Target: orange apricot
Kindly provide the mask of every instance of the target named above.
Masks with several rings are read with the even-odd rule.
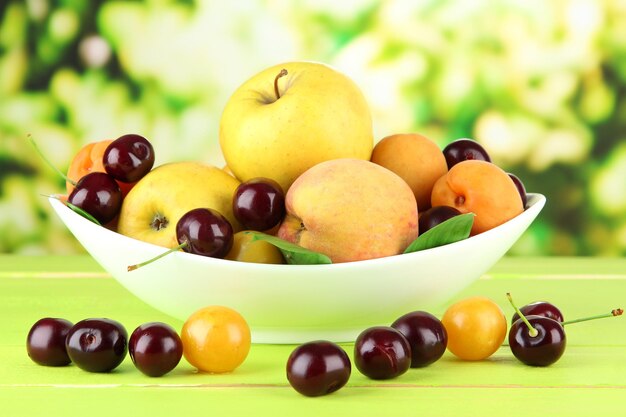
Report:
[[[87,144],[80,149],[74,157],[68,169],[67,177],[73,181],[76,182],[86,175],[92,172],[106,172],[103,163],[103,155],[107,147],[114,140],[103,140],[94,142]],[[130,191],[134,184],[118,182],[124,196]],[[66,188],[68,196],[75,187],[70,182],[66,182]]]
[[[379,141],[373,149],[371,161],[388,169],[395,173],[407,182],[415,196],[420,213],[431,207],[431,194],[433,186],[438,179],[447,172],[447,166],[444,155],[436,143],[427,137],[413,133],[406,134],[396,134],[388,136]]]
[[[491,229],[506,222],[523,212],[522,199],[513,181],[507,173],[493,163],[477,160],[466,160],[455,165],[435,183],[432,191],[431,202],[433,206],[444,205],[453,207],[464,213],[471,212],[475,214],[471,235],[475,235]]]

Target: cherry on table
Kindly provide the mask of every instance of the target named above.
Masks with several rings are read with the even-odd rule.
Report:
[[[460,211],[453,207],[447,206],[435,206],[430,208],[422,213],[420,213],[418,222],[419,226],[418,229],[420,235],[449,219],[462,214]]]
[[[268,178],[254,178],[240,184],[235,191],[232,204],[234,217],[247,229],[259,231],[265,231],[272,228],[282,221],[286,213],[284,192],[278,183]]]
[[[305,396],[314,397],[329,394],[342,388],[348,382],[351,372],[351,364],[347,353],[338,345],[328,341],[322,340],[305,343],[299,346],[290,354],[286,367],[287,378],[291,386],[297,391]]]
[[[120,211],[123,199],[122,193],[118,184],[110,175],[100,172],[92,172],[82,177],[77,183],[75,187],[68,197],[67,201],[83,210],[95,218],[100,224],[104,224],[108,223],[116,217]]]
[[[65,342],[70,329],[73,325],[70,321],[60,318],[53,318],[47,317],[39,320],[32,326],[27,336],[27,352],[29,357],[37,364],[47,366],[63,366],[68,365],[71,361],[67,353]]]
[[[155,160],[154,149],[148,140],[142,136],[135,134],[127,134],[120,137],[109,144],[105,150],[103,156],[103,165],[107,173],[117,180],[127,183],[132,183],[137,181],[147,174],[152,168]]]
[[[563,314],[561,312],[556,306],[551,303],[544,301],[538,301],[526,305],[518,309],[526,316],[532,315],[548,317],[559,322],[563,322],[564,320]],[[520,317],[520,316],[517,312],[512,316],[511,323],[512,324],[517,321]]]
[[[430,313],[422,311],[415,311],[406,314],[400,317],[393,322],[391,326],[402,333],[409,343],[411,352],[411,368],[424,367],[437,361],[445,352],[447,345],[447,333],[443,325],[439,319]]]
[[[127,353],[128,337],[125,328],[117,321],[105,318],[91,318],[77,322],[69,331],[66,341],[66,349],[71,360],[80,368],[89,372],[109,372],[121,364]]]
[[[134,365],[144,374],[153,377],[158,377],[164,375],[174,369],[179,363],[183,353],[183,345],[180,337],[172,327],[164,323],[156,322],[152,322],[143,324],[136,328],[131,335],[129,341],[129,354]]]
[[[559,360],[565,351],[566,343],[566,335],[562,324],[554,319],[543,316],[530,315],[525,317],[526,321],[521,318],[514,322],[509,332],[508,339],[510,348],[515,357],[526,365],[535,366],[548,366]]]
[[[508,300],[520,318],[514,322],[509,331],[509,342],[510,348],[515,357],[525,364],[533,366],[547,366],[552,364],[560,358],[565,350],[566,338],[564,327],[567,325],[601,318],[622,316],[623,309],[615,309],[609,313],[562,322],[548,317],[533,315],[526,316],[514,303],[510,293],[506,293]]]
[[[467,160],[481,160],[491,162],[491,158],[485,149],[477,141],[463,138],[454,141],[448,144],[442,151],[446,160],[447,165],[449,169],[457,163]]]
[[[362,374],[372,379],[382,380],[394,378],[406,372],[411,367],[411,349],[409,343],[402,333],[394,328],[385,326],[375,326],[365,330],[357,337],[354,348],[354,357],[355,365]]]

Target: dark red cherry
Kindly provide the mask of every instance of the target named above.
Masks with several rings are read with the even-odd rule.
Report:
[[[234,214],[237,219],[245,228],[250,230],[265,231],[272,228],[282,221],[286,213],[284,192],[279,184],[272,180],[267,178],[255,178],[239,184],[234,194],[232,205]]]
[[[116,368],[124,359],[127,353],[128,339],[126,330],[119,322],[104,318],[94,318],[83,320],[77,323],[70,329],[66,341],[66,349],[71,360],[81,369],[91,372],[108,372]]]
[[[205,208],[198,208],[190,211],[183,215],[177,223],[176,228],[177,241],[181,244],[187,244],[183,249],[187,252],[209,257],[223,258],[229,251],[233,243],[233,230],[229,221],[216,210]]]
[[[542,301],[538,301],[526,305],[520,308],[520,310],[524,316],[534,315],[547,317],[555,320],[559,322],[563,322],[564,318],[561,312],[557,307],[552,304],[548,302]],[[520,317],[516,311],[512,317],[511,323],[515,323]]]
[[[453,207],[447,206],[435,206],[419,214],[419,225],[418,229],[420,235],[431,229],[441,223],[451,218],[462,214],[460,211]]]
[[[552,364],[558,360],[564,352],[566,344],[566,338],[564,328],[560,322],[548,317],[530,315],[525,317],[537,334],[532,334],[526,323],[521,319],[514,322],[510,329],[508,337],[510,348],[515,357],[526,365],[537,366],[547,366]]]
[[[441,321],[436,317],[428,312],[420,311],[414,311],[406,314],[395,320],[391,326],[402,333],[409,343],[411,350],[411,368],[423,367],[435,362],[444,354],[447,346],[447,333]]]
[[[457,163],[467,160],[481,160],[491,162],[490,157],[485,149],[476,141],[469,139],[459,139],[450,143],[442,150],[449,169]]]
[[[28,356],[37,364],[47,366],[63,366],[68,365],[71,361],[67,353],[65,344],[67,335],[73,324],[67,320],[59,318],[42,318],[35,323],[31,328],[28,334],[26,343]]]
[[[109,144],[105,150],[103,156],[103,164],[106,172],[117,180],[127,183],[134,183],[143,177],[152,169],[155,159],[153,147],[147,139],[137,134],[127,134],[120,137]]]
[[[121,208],[123,198],[122,193],[118,184],[110,175],[100,172],[91,172],[80,179],[77,183],[74,189],[70,194],[67,201],[72,204],[80,208],[92,216],[102,224],[108,223],[117,216]]]
[[[355,365],[362,374],[372,379],[382,380],[394,378],[404,373],[410,368],[411,362],[411,353],[410,344],[401,332],[391,327],[381,326],[376,326],[365,330],[357,337],[354,348],[354,357]]]
[[[289,356],[286,367],[287,378],[291,386],[301,394],[312,397],[325,395],[337,391],[348,382],[351,372],[351,364],[347,353],[337,344],[327,341],[315,341],[300,345]]]
[[[129,354],[135,366],[143,373],[148,376],[157,377],[161,376],[171,371],[178,365],[183,353],[183,348],[181,339],[175,330],[170,326],[164,323],[156,322],[144,324],[136,328],[131,335],[129,341]]]
[[[523,207],[525,208],[527,204],[527,195],[525,187],[523,183],[520,179],[520,178],[515,175],[511,173],[508,173],[509,176],[513,181],[519,193],[522,200]]]

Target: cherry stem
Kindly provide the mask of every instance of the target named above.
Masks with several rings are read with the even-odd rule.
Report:
[[[623,313],[623,309],[619,308],[613,310],[609,313],[577,319],[565,321],[561,323],[563,326],[571,324],[583,322],[598,319],[610,317],[614,317],[621,316]]]
[[[128,272],[135,270],[141,267],[149,264],[173,252],[178,251],[181,249],[184,249],[188,247],[188,241],[186,241],[172,248],[157,256],[146,261],[136,264],[128,266],[127,269]]]
[[[512,297],[510,293],[507,293],[506,295],[510,303],[522,320],[525,323],[529,330],[529,336],[531,337],[535,337],[538,335],[538,331],[533,327],[524,315],[514,303]]]
[[[38,146],[35,141],[31,134],[27,134],[27,138],[41,158],[56,172],[63,178],[64,178],[66,182],[68,182],[74,186],[76,186],[76,182],[72,180],[63,173],[48,160]]]
[[[280,95],[278,87],[278,80],[284,76],[286,76],[288,73],[287,69],[285,69],[283,68],[278,74],[275,78],[274,83],[274,90],[276,97],[277,100],[280,99]]]

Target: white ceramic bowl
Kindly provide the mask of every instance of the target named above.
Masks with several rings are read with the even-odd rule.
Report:
[[[414,310],[427,310],[441,305],[488,271],[508,250],[538,215],[546,201],[542,194],[529,194],[528,207],[523,213],[501,226],[459,242],[419,252],[365,261],[326,265],[272,265],[245,263],[205,257],[178,251],[135,271],[127,272],[127,266],[149,259],[164,252],[164,248],[127,237],[98,226],[75,213],[53,197],[49,202],[71,232],[100,265],[129,291],[150,305],[182,321],[197,309],[210,305],[226,305],[240,312],[250,325],[253,343],[300,343],[313,340],[353,341],[362,330],[374,325],[388,325],[401,315]]]

